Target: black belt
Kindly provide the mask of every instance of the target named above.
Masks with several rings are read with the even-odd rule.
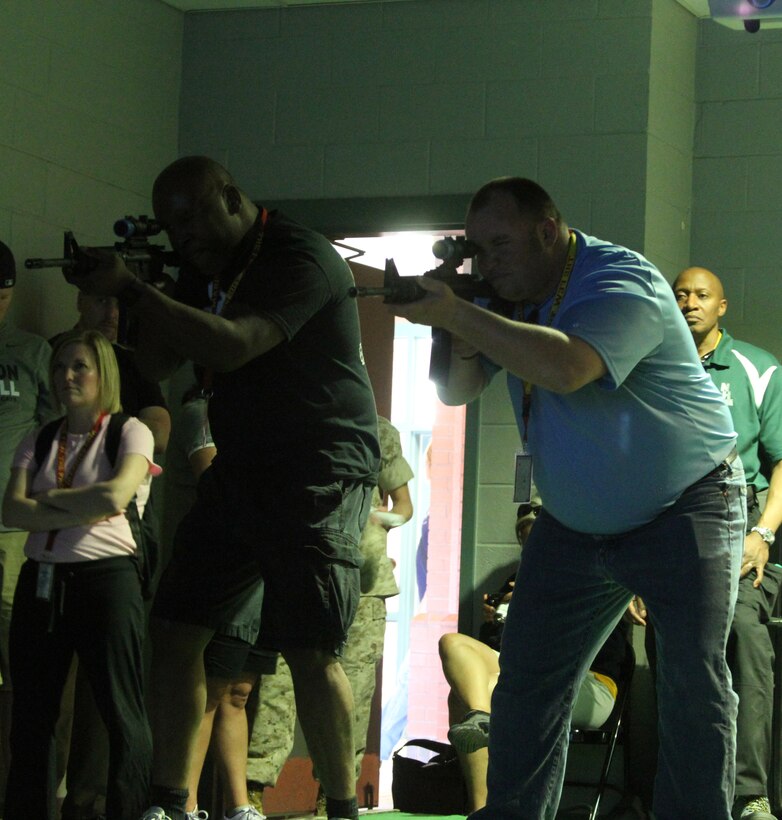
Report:
[[[710,476],[718,473],[722,468],[731,464],[738,456],[738,452],[736,447],[734,446],[724,459],[707,474]]]

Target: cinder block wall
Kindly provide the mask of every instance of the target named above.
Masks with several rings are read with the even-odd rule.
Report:
[[[225,162],[256,196],[273,199],[464,194],[498,173],[534,176],[551,191],[573,225],[644,251],[670,278],[689,262],[711,266],[724,277],[730,301],[728,325],[734,333],[782,354],[777,328],[780,291],[775,242],[782,218],[779,152],[782,33],[769,30],[753,36],[695,20],[673,0],[422,0],[182,15],[158,0],[129,0],[121,4],[90,0],[8,0],[0,5],[0,25],[7,34],[0,59],[0,235],[19,257],[60,255],[62,229],[72,228],[83,241],[108,245],[113,220],[124,213],[147,212],[154,174],[178,153],[205,152]],[[510,491],[515,430],[500,382],[481,400],[476,483],[468,481],[476,499],[478,527],[464,538],[477,546],[470,571],[477,589],[514,556]],[[54,272],[22,274],[12,317],[22,325],[48,335],[74,321],[73,291]]]
[[[647,111],[646,207],[643,251],[670,280],[689,263],[692,216],[693,137],[695,122],[695,73],[698,25],[696,19],[680,5],[666,0],[654,0],[649,70],[649,91]]]
[[[20,270],[11,316],[18,324],[47,337],[70,326],[75,319],[75,290],[65,283],[58,269],[27,273],[22,265],[25,257],[61,257],[64,229],[71,229],[84,244],[109,245],[116,239],[112,232],[113,222],[126,214],[150,213],[149,195],[154,175],[177,153],[183,15],[157,0],[126,0],[122,3],[99,0],[4,0],[0,5],[0,30],[4,33],[0,59],[0,236],[13,250]]]
[[[254,196],[268,200],[468,194],[493,175],[518,174],[536,178],[551,192],[572,225],[643,251],[670,270],[687,261],[690,232],[691,147],[694,118],[693,80],[697,22],[672,0],[414,0],[389,2],[187,15],[185,25],[181,127],[181,151],[211,154],[229,166]],[[475,506],[474,526],[464,528],[463,605],[473,604],[472,626],[477,629],[479,606],[472,591],[490,589],[517,559],[511,482],[518,435],[500,377],[479,403],[474,475],[466,475],[465,504]]]
[[[672,0],[416,0],[186,15],[181,120],[182,152],[206,152],[226,163],[255,196],[268,199],[390,197],[469,193],[489,178],[503,174],[531,175],[548,188],[573,225],[643,250],[648,218],[648,176],[660,174],[669,153],[670,134],[657,140],[660,162],[647,169],[653,22],[658,15],[694,28],[694,19]],[[513,535],[514,506],[510,486],[517,433],[500,383],[482,401],[477,498],[477,531],[465,533],[465,540],[476,545],[475,567],[468,567],[478,589],[518,554]],[[661,79],[656,85],[663,104],[671,98]]]
[[[181,123],[182,151],[205,151],[226,162],[255,194],[270,199],[427,195],[471,192],[489,177],[514,172],[535,177],[553,192],[573,222],[637,247],[643,243],[644,187],[652,0],[417,0],[196,14],[186,16]]]
[[[724,324],[733,335],[764,347],[782,358],[782,339],[779,328],[782,312],[782,283],[778,237],[782,232],[782,29],[763,29],[754,35],[725,28],[709,20],[700,23],[697,65],[697,124],[694,148],[694,168],[692,261],[716,272],[723,280],[729,304]]]
[[[774,240],[782,217],[779,153],[782,33],[767,29],[753,36],[694,19],[673,0],[421,0],[182,16],[158,0],[133,0],[119,5],[90,0],[10,0],[0,5],[0,25],[8,34],[0,61],[0,96],[5,114],[0,123],[0,233],[19,257],[60,255],[62,231],[70,227],[86,242],[109,244],[113,219],[128,212],[149,212],[149,188],[156,172],[180,150],[209,152],[230,165],[256,194],[278,199],[468,193],[489,176],[510,172],[533,175],[551,190],[573,224],[644,250],[671,277],[689,261],[713,267],[724,277],[730,302],[727,324],[734,333],[782,354],[777,326],[780,289]],[[47,336],[74,320],[73,294],[56,271],[21,274],[12,318]],[[511,530],[498,534],[496,524],[508,510],[501,487],[510,483],[511,467],[488,469],[485,457],[479,480],[479,520],[493,522],[477,534],[477,581],[484,580],[513,547]],[[485,398],[481,450],[507,450],[514,438],[502,388]],[[695,66],[694,188],[689,212],[688,128],[693,125],[691,78]],[[693,26],[698,30],[697,50],[691,47]],[[183,78],[180,130],[180,71]]]

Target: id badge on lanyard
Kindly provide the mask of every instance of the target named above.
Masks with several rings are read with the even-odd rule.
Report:
[[[55,563],[42,561],[38,565],[38,570],[36,584],[36,599],[43,601],[51,601],[54,581],[54,577]]]
[[[531,502],[532,494],[532,457],[525,447],[523,447],[515,453],[514,494],[513,502],[519,504]]]

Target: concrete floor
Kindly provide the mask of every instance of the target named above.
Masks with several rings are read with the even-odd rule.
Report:
[[[650,820],[650,817],[637,800],[629,801],[629,804],[621,808],[616,805],[616,801],[607,796],[601,807],[600,817],[604,820]],[[371,811],[361,810],[360,817],[369,820],[406,820],[406,818],[415,818],[415,820],[444,820],[443,816],[431,816],[427,815],[402,813],[388,809],[376,809]],[[557,816],[557,820],[585,820],[588,816],[589,810],[572,805],[570,808],[563,808]],[[310,814],[275,814],[269,815],[269,820],[314,820],[314,815]]]
[[[630,797],[622,800],[618,789],[607,787],[600,808],[600,817],[604,820],[652,820],[639,799]],[[413,815],[394,811],[391,793],[391,767],[384,762],[380,769],[379,800],[380,807],[371,811],[361,810],[361,817],[370,820],[387,820],[413,818],[417,820],[444,820],[443,816]],[[590,811],[582,805],[594,797],[594,789],[565,785],[557,820],[586,820]],[[600,768],[594,769],[595,760],[600,763],[603,753],[599,746],[586,750],[582,747],[574,747],[576,753],[571,755],[571,766],[586,752],[593,755],[591,765],[587,757],[582,762],[583,768],[579,764],[569,771],[574,779],[585,779],[590,783]],[[623,755],[617,754],[614,759],[609,782],[618,786],[622,782],[624,761]],[[314,820],[314,813],[301,813],[283,814],[269,814],[269,820]]]

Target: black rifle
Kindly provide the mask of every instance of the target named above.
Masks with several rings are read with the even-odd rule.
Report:
[[[462,237],[446,237],[435,242],[432,249],[435,256],[444,260],[441,264],[422,275],[439,280],[449,286],[458,297],[471,301],[480,298],[488,300],[487,308],[505,313],[506,303],[499,299],[489,283],[472,274],[458,273],[457,269],[463,264],[465,258],[474,256],[478,248],[473,243]],[[382,296],[385,304],[404,304],[422,299],[428,292],[416,282],[414,277],[401,277],[393,259],[386,259],[383,287],[352,287],[348,294],[353,297]],[[441,383],[447,380],[451,354],[451,335],[443,329],[433,327],[429,374],[430,380]]]
[[[114,222],[114,234],[125,239],[111,246],[101,247],[95,249],[118,254],[129,268],[146,282],[157,282],[163,275],[163,267],[168,266],[179,266],[178,255],[174,251],[166,250],[163,246],[150,243],[148,238],[159,234],[162,229],[158,222],[142,214],[140,217],[128,216]],[[88,274],[99,264],[98,260],[86,254],[80,247],[72,231],[66,231],[64,235],[63,248],[63,258],[29,258],[25,260],[25,267],[29,269],[38,269],[59,267],[70,283],[72,278]]]
[[[137,217],[127,216],[116,221],[113,227],[115,235],[124,239],[111,246],[98,247],[94,250],[118,254],[128,268],[144,281],[151,283],[167,292],[171,289],[174,280],[163,271],[165,266],[179,267],[179,256],[174,251],[166,250],[164,246],[150,243],[149,238],[162,232],[161,224],[143,214]],[[87,275],[99,265],[100,261],[82,250],[71,231],[64,231],[63,256],[59,258],[29,258],[24,261],[26,269],[60,268],[67,282],[78,285],[78,277]],[[129,328],[124,304],[120,304],[120,314],[118,340],[123,344],[132,342],[133,329]]]

